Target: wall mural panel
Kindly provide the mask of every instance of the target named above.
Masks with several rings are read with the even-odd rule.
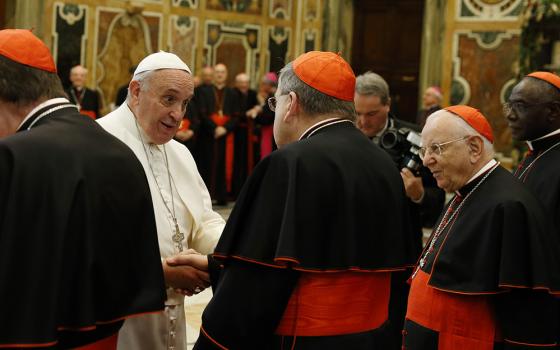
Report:
[[[211,65],[223,60],[230,68],[230,84],[238,72],[246,71],[251,79],[251,86],[256,89],[261,76],[268,71],[278,71],[288,61],[305,51],[319,49],[321,44],[324,2],[320,0],[169,0],[72,0],[72,4],[63,3],[71,0],[43,0],[49,14],[44,21],[44,31],[51,34],[45,42],[52,41],[53,52],[60,71],[66,81],[71,66],[80,62],[89,69],[88,86],[99,91],[105,104],[101,114],[108,113],[115,98],[116,91],[130,80],[129,68],[137,63],[148,54],[160,49],[168,50],[179,55],[196,73],[205,65]],[[64,47],[58,44],[64,42]]]
[[[280,27],[269,27],[268,49],[268,53],[267,62],[266,66],[268,71],[278,72],[286,63],[288,58],[288,53],[290,38],[290,28]]]
[[[169,51],[173,52],[186,62],[193,70],[195,66],[195,55],[197,42],[196,37],[198,25],[198,21],[197,18],[184,16],[172,15],[170,17],[168,43]]]
[[[207,47],[206,56],[206,62],[212,65],[219,63],[226,63],[229,71],[228,80],[228,84],[232,84],[236,74],[246,72],[254,82],[259,68],[259,52],[261,44],[260,35],[260,26],[247,24],[231,23],[223,23],[209,19],[206,23],[206,35],[205,46]]]
[[[308,29],[304,31],[303,42],[304,52],[308,52],[311,51],[316,50],[317,44],[318,44],[317,39],[317,30],[312,29]]]
[[[212,10],[216,10],[232,12],[237,12],[249,14],[261,14],[262,10],[262,0],[207,0],[207,9]]]
[[[305,21],[314,21],[319,19],[320,15],[320,0],[304,0],[304,17]]]
[[[198,7],[198,0],[172,0],[172,5],[175,7],[181,7],[190,8],[194,9]]]
[[[74,66],[80,64],[85,65],[87,33],[87,19],[88,7],[83,5],[67,4],[57,2],[54,6],[54,16],[53,20],[54,24],[52,33],[53,41],[53,55],[57,66],[57,70],[65,88],[69,87],[70,83],[69,78],[70,69]]]
[[[510,168],[516,165],[516,159],[509,158],[513,145],[502,112],[502,104],[509,95],[519,71],[518,60],[521,28],[526,0],[450,0],[444,1],[434,0],[434,2],[446,4],[439,13],[445,13],[444,26],[441,33],[435,33],[434,40],[440,37],[444,39],[441,49],[441,83],[444,94],[444,105],[457,104],[467,104],[480,109],[489,119],[494,129],[495,135],[497,156],[504,166]]]
[[[502,150],[510,148],[510,134],[503,114],[501,106],[514,81],[519,47],[519,30],[483,32],[460,31],[455,34],[456,50],[454,54],[454,60],[452,94],[451,104],[467,104],[479,108],[489,120],[495,133],[495,147]]]
[[[137,64],[142,58],[160,48],[160,38],[161,18],[160,14],[145,13],[141,14],[132,14],[120,9],[99,8],[98,13],[99,23],[98,30],[97,51],[95,73],[97,85],[103,99],[104,105],[107,112],[110,103],[114,102],[118,88],[130,81],[129,68]]]
[[[290,20],[292,11],[292,0],[271,0],[269,8],[269,18],[286,19]]]
[[[496,21],[516,21],[523,8],[523,0],[457,0],[456,5],[457,3],[457,18],[462,20],[479,21],[495,20]]]

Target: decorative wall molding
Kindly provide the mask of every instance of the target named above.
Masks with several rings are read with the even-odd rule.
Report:
[[[198,1],[196,0],[172,0],[172,6],[177,7],[181,7],[194,9],[198,8]]]
[[[522,11],[524,0],[456,0],[456,19],[463,21],[517,21]]]
[[[160,49],[175,52],[187,62],[195,72],[206,64],[213,64],[221,53],[220,48],[229,47],[239,52],[228,55],[226,61],[232,68],[229,74],[234,74],[237,69],[246,69],[251,78],[251,86],[256,89],[261,76],[269,70],[276,70],[308,48],[317,49],[321,48],[325,18],[325,1],[318,0],[105,0],[18,0],[17,3],[31,5],[38,1],[43,5],[49,15],[44,19],[46,36],[45,41],[55,49],[61,41],[60,34],[56,29],[57,18],[64,23],[83,20],[84,30],[76,30],[72,35],[81,35],[80,44],[71,50],[77,59],[67,60],[80,62],[89,68],[90,87],[100,89],[106,108],[113,98],[112,90],[118,87],[108,85],[110,80],[114,85],[122,84],[125,79],[129,79],[128,65],[148,54]],[[58,13],[66,1],[71,1],[78,10],[66,11],[64,20]],[[105,108],[102,113],[110,111]],[[118,43],[122,48],[117,50]],[[53,49],[55,57],[58,53]]]
[[[284,66],[288,59],[289,47],[291,40],[291,28],[275,26],[268,28],[269,37],[268,38],[268,49],[266,53],[265,66],[267,71],[272,71],[277,72]]]
[[[270,0],[269,11],[269,16],[270,18],[290,20],[292,11],[292,0]]]
[[[500,46],[503,40],[508,40],[515,36],[519,36],[521,32],[520,30],[510,30],[506,31],[473,31],[467,32],[468,38],[474,38],[479,46],[484,49],[488,50],[492,50]]]
[[[233,22],[226,23],[214,20],[207,20],[205,27],[204,43],[206,59],[205,60],[206,64],[214,65],[221,62],[220,59],[222,57],[220,48],[227,46],[231,49],[237,48],[238,51],[244,51],[244,62],[240,61],[241,57],[237,57],[239,66],[232,68],[230,63],[230,67],[229,81],[233,78],[236,73],[245,72],[249,75],[251,80],[256,81],[259,68],[259,51],[261,47],[261,27],[256,25]],[[231,57],[231,53],[228,53],[228,57]]]
[[[197,45],[198,43],[197,39],[198,19],[195,17],[191,17],[175,15],[171,15],[169,19],[169,28],[167,45],[170,51],[175,53],[180,57],[194,70]]]
[[[452,59],[453,63],[452,68],[452,81],[450,103],[453,105],[463,104],[467,104],[470,99],[471,92],[469,83],[466,79],[461,76],[461,58],[459,55],[459,39],[461,35],[468,35],[471,31],[456,31],[454,35],[452,49]]]
[[[52,52],[57,68],[58,73],[65,88],[70,85],[69,76],[70,69],[74,66],[80,64],[86,66],[88,30],[88,7],[84,5],[66,4],[62,2],[55,2],[53,6],[52,17],[51,35],[52,39]]]

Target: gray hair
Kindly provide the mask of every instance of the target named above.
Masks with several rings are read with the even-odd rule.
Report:
[[[295,73],[290,62],[280,71],[279,82],[280,95],[285,95],[292,91],[296,94],[301,102],[301,106],[304,112],[309,116],[326,115],[338,115],[342,118],[348,119],[354,121],[356,117],[356,114],[353,101],[346,101],[327,95],[308,85],[301,80]]]
[[[356,83],[355,92],[360,95],[369,95],[378,96],[381,100],[382,105],[388,105],[390,98],[390,94],[389,87],[386,81],[379,75],[373,72],[369,71],[359,76],[356,79]]]
[[[156,71],[152,70],[151,71],[147,71],[141,72],[133,76],[132,81],[136,81],[139,83],[141,91],[147,91],[149,88],[149,84],[152,73]],[[128,89],[127,97],[125,101],[129,103],[130,95],[130,89]]]

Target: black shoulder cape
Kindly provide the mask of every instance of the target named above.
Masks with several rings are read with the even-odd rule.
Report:
[[[60,109],[40,119],[29,131],[26,127],[36,120],[31,119],[14,135],[0,140],[0,282],[0,347],[14,346],[70,348],[105,337],[119,329],[119,321],[132,315],[162,310],[166,296],[157,239],[156,228],[148,183],[142,167],[129,148],[104,130],[94,121],[79,114],[72,105],[55,105]],[[106,327],[112,328],[107,335]]]
[[[546,289],[553,293],[560,293],[560,247],[557,236],[551,228],[550,221],[540,204],[527,189],[506,170],[498,166],[465,202],[455,221],[450,222],[450,226],[441,246],[433,264],[429,284],[434,287],[450,291],[468,293],[499,293],[511,288]]]
[[[221,259],[234,258],[276,267],[290,266],[296,269],[315,271],[342,270],[399,270],[415,261],[408,223],[402,179],[387,154],[361,134],[351,122],[338,120],[319,127],[311,136],[282,148],[260,162],[242,190],[215,251],[215,257]]]

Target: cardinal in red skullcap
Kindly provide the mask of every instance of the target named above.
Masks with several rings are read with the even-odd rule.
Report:
[[[0,29],[0,282],[0,348],[21,348],[103,350],[116,349],[117,333],[124,319],[142,313],[152,313],[163,309],[165,297],[164,282],[159,254],[150,192],[142,166],[128,147],[106,132],[95,122],[79,113],[66,97],[48,47],[29,30]]]
[[[375,145],[354,126],[355,112],[353,103],[355,76],[349,64],[339,54],[315,51],[306,53],[284,67],[280,72],[278,89],[268,102],[275,115],[274,136],[279,148],[259,163],[243,188],[213,255],[208,258],[198,255],[189,255],[167,260],[168,264],[191,263],[210,270],[214,294],[204,313],[200,336],[194,348],[199,349],[385,349],[387,323],[392,292],[391,277],[394,271],[401,271],[415,262],[410,253],[412,249],[404,190],[399,172],[385,152]]]
[[[440,187],[453,196],[436,223],[435,228],[422,253],[412,276],[403,340],[403,348],[428,350],[435,349],[454,350],[481,349],[531,349],[554,348],[556,335],[555,295],[560,294],[560,259],[557,234],[551,230],[551,220],[543,211],[536,198],[509,172],[494,159],[492,130],[489,122],[479,110],[468,106],[452,106],[434,113],[428,118],[422,133],[422,147],[419,152],[425,165],[429,168]]]
[[[507,102],[504,106],[504,113],[510,128],[513,139],[519,141],[525,141],[529,150],[520,162],[515,174],[523,183],[539,199],[547,213],[554,221],[554,231],[556,236],[560,236],[560,100],[560,77],[555,73],[540,71],[529,74],[514,86]],[[560,324],[558,325],[556,343],[560,342]],[[560,301],[558,307],[560,320]]]

